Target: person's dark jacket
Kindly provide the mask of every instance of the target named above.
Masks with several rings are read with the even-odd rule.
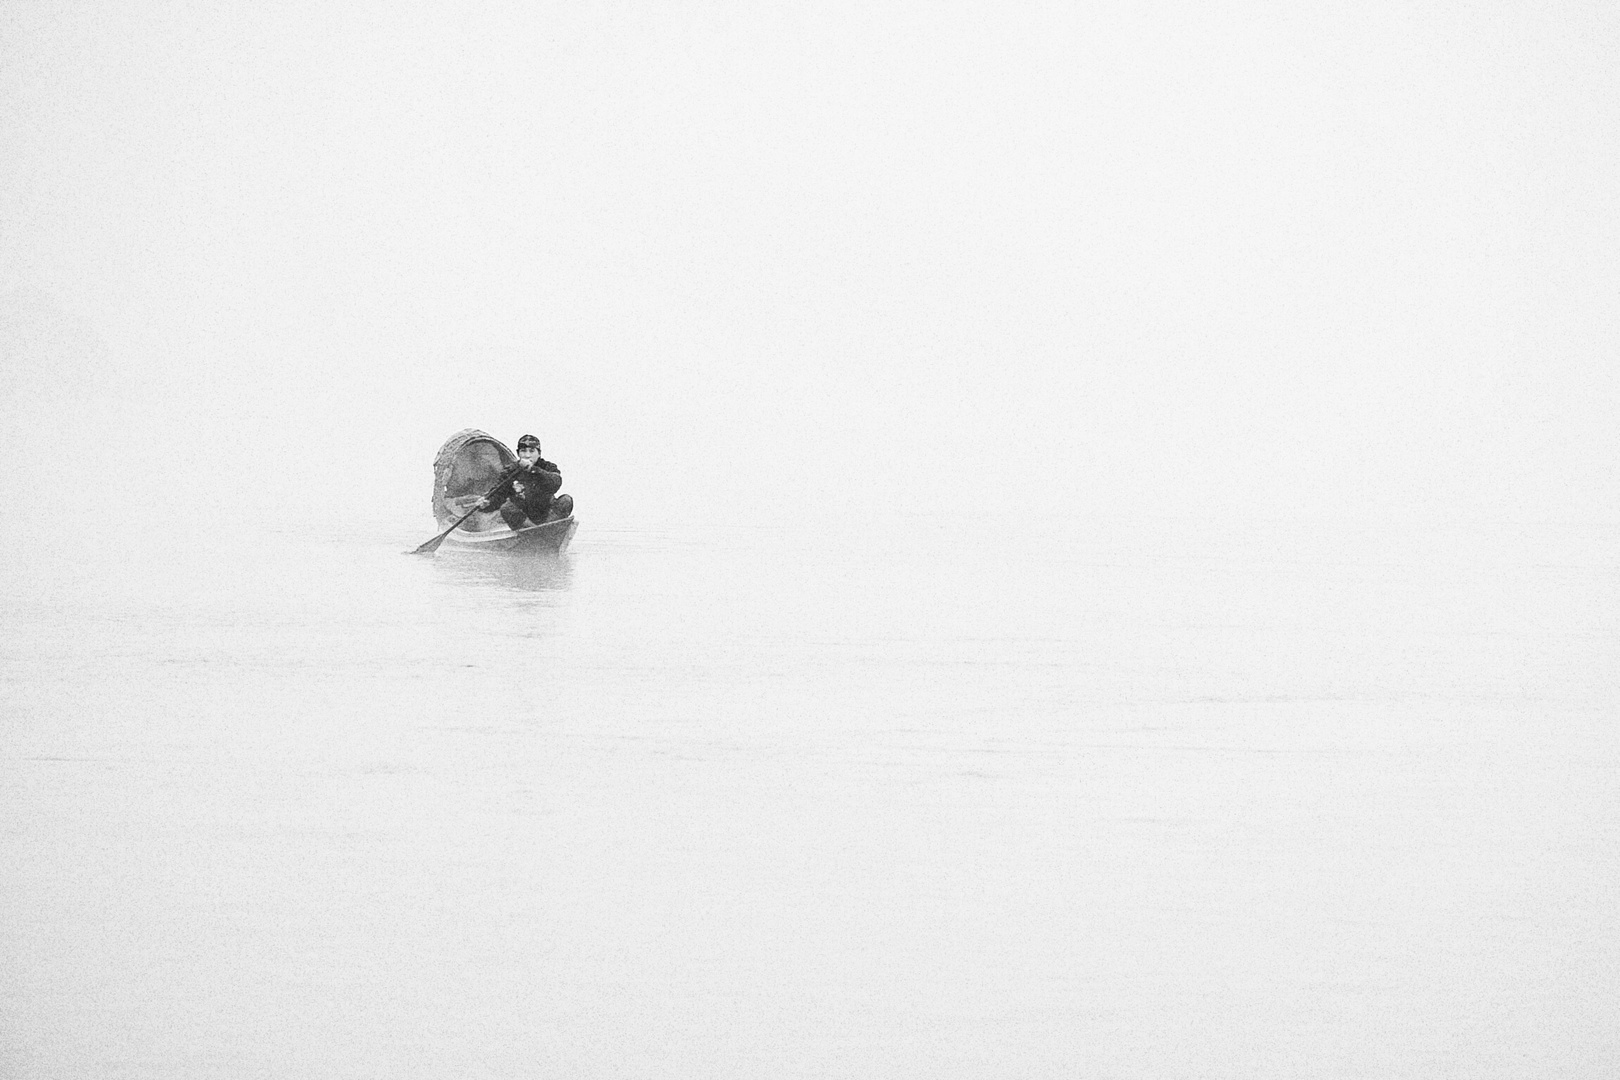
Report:
[[[534,522],[542,522],[553,498],[562,485],[562,479],[558,465],[541,458],[531,466],[525,466],[521,461],[512,463],[503,470],[501,482],[480,505],[480,509],[493,510],[501,508],[508,500]]]

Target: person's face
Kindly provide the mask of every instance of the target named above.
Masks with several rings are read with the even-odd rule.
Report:
[[[517,455],[519,460],[526,465],[532,465],[540,459],[540,452],[538,448],[532,447],[525,447],[517,451]]]

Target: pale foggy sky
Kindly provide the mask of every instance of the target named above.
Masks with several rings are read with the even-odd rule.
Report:
[[[258,448],[234,463],[274,491],[339,487],[386,445],[399,455],[373,482],[379,498],[422,501],[432,450],[459,426],[541,434],[580,498],[632,518],[689,491],[745,509],[781,492],[851,507],[964,508],[962,492],[1037,514],[1042,504],[1256,515],[1410,512],[1591,519],[1620,517],[1617,346],[1620,342],[1620,19],[1603,4],[810,4],[99,4],[11,2],[0,9],[0,280],[8,449],[24,456],[45,428],[78,440],[110,429],[193,481],[204,467],[178,451],[230,440]]]

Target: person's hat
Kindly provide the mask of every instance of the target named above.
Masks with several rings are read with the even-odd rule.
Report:
[[[540,440],[531,434],[525,434],[517,442],[516,447],[519,451],[528,448],[540,449]]]

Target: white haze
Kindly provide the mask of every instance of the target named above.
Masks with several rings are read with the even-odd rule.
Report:
[[[1599,5],[936,5],[231,5],[61,5],[13,1],[0,16],[0,263],[9,451],[15,456],[82,454],[99,438],[139,454],[132,482],[185,461],[184,483],[239,483],[274,501],[420,497],[428,460],[443,436],[470,424],[512,439],[533,428],[592,504],[634,517],[692,499],[728,520],[802,504],[935,511],[975,499],[1026,520],[1077,500],[1095,511],[1254,516],[1434,513],[1496,519],[1615,516],[1618,170],[1616,20]]]
[[[3,1077],[775,1078],[1579,1078],[1620,1075],[1620,789],[1620,428],[1620,16],[1601,3],[1345,4],[51,3],[0,2],[0,1007]],[[431,534],[429,464],[444,437],[465,426],[543,438],[583,523],[563,560],[402,556]]]

